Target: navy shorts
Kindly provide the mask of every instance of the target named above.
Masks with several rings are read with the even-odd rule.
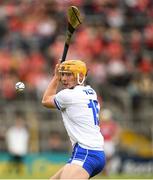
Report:
[[[105,155],[104,151],[93,150],[85,149],[81,147],[77,144],[76,144],[73,149],[72,156],[69,160],[68,163],[70,164],[72,163],[77,164],[81,166],[87,171],[90,176],[91,177],[92,177],[96,175],[102,171],[105,165],[106,161]]]

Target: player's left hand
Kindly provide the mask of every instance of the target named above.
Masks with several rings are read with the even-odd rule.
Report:
[[[54,72],[54,76],[55,76],[59,79],[60,79],[59,68],[60,64],[56,64]]]

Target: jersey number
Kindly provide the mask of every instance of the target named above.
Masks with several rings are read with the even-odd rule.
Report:
[[[99,125],[99,110],[97,106],[98,106],[98,101],[94,100],[90,100],[92,99],[88,100],[90,101],[88,105],[88,108],[91,108],[93,113],[94,120],[94,124],[97,125]]]

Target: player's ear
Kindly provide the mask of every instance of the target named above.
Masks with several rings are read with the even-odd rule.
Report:
[[[83,73],[80,73],[79,75],[79,79],[81,82],[84,78],[84,77]]]

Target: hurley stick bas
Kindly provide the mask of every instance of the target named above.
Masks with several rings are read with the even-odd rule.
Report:
[[[66,37],[65,41],[64,48],[62,56],[61,63],[64,61],[65,61],[66,57],[69,47],[71,39],[72,36],[77,27],[82,23],[82,19],[80,15],[80,13],[77,7],[75,6],[70,6],[67,11],[68,27],[67,25]]]

